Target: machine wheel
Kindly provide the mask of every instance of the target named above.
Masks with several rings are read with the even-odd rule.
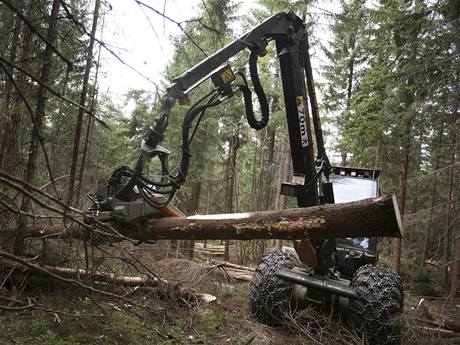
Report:
[[[400,339],[401,317],[403,305],[403,290],[399,275],[387,268],[382,268],[369,264],[359,268],[355,273],[353,277],[352,284],[357,290],[360,298],[356,299],[350,301],[350,320],[353,326],[368,339],[369,344],[382,345],[391,345],[400,344]]]
[[[264,255],[261,261],[257,267],[250,286],[250,308],[252,316],[261,322],[270,325],[275,324],[281,320],[286,312],[293,312],[296,306],[291,300],[292,289],[290,284],[282,279],[275,276],[275,273],[280,269],[291,269],[300,264],[295,253],[291,251],[287,251],[273,250]]]

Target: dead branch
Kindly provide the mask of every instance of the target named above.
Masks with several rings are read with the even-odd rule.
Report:
[[[0,61],[19,71],[24,74],[32,80],[40,85],[46,89],[52,94],[58,98],[80,109],[94,119],[103,126],[108,129],[111,129],[106,122],[100,119],[91,112],[91,110],[81,105],[60,93],[47,84],[42,81],[31,73],[27,71],[18,65],[6,59],[2,56],[0,56]]]
[[[155,277],[145,277],[117,276],[100,272],[89,272],[84,270],[35,264],[9,253],[0,250],[0,256],[4,258],[0,262],[0,268],[4,271],[11,271],[11,278],[16,274],[22,275],[27,274],[38,278],[43,277],[50,278],[61,283],[79,288],[85,291],[105,296],[116,300],[120,300],[140,308],[145,307],[125,297],[137,290],[152,293],[156,292],[160,295],[167,295],[176,296],[181,300],[187,301],[188,303],[200,300],[200,295],[191,290],[173,284],[163,279]],[[118,291],[116,293],[105,290],[98,289],[90,285],[82,283],[82,279],[87,280],[93,283],[104,283],[114,285],[112,291]],[[124,287],[130,287],[134,290],[127,293],[119,290]]]
[[[459,320],[455,320],[446,315],[443,314],[433,310],[432,308],[429,308],[427,304],[423,303],[423,299],[418,305],[418,309],[422,311],[429,319],[434,320],[438,326],[441,326],[446,327],[455,332],[460,332],[460,322]]]
[[[75,224],[71,227],[66,228],[60,225],[59,230],[57,230],[50,233],[41,232],[40,229],[37,233],[32,231],[33,235],[27,235],[28,229],[25,230],[25,237],[52,237],[54,234],[56,237],[67,236],[69,232],[75,234],[75,238],[84,239],[86,238],[86,232],[81,229],[78,229],[78,227],[98,232],[98,230],[92,229],[90,225],[75,217],[66,212],[67,211],[73,212],[84,216],[85,213],[77,209],[72,207],[47,193],[24,181],[4,172],[0,171],[0,182],[22,193],[42,207],[47,209],[55,213],[62,215],[66,218],[72,220]],[[124,236],[108,224],[93,219],[93,221],[110,229],[111,233],[104,233],[104,235],[133,242],[133,240]],[[29,190],[42,195],[64,208],[65,211],[52,206],[37,197],[29,191]]]

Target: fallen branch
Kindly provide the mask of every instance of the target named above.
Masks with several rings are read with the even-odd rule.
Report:
[[[432,320],[434,320],[438,326],[446,327],[453,331],[458,332],[460,332],[460,321],[458,320],[453,319],[448,316],[441,313],[435,311],[428,307],[424,301],[425,300],[421,300],[419,303],[418,308],[420,310],[428,317]]]
[[[420,333],[425,333],[426,335],[440,337],[456,338],[460,338],[460,333],[454,332],[453,331],[440,328],[436,328],[423,326],[412,326],[415,328],[422,332]]]
[[[141,307],[124,296],[132,293],[132,291],[127,294],[125,290],[120,291],[120,288],[129,287],[134,288],[135,291],[140,291],[162,295],[174,296],[189,303],[191,303],[201,300],[203,295],[198,294],[191,290],[157,277],[149,276],[140,277],[132,276],[114,276],[116,275],[100,272],[90,272],[80,269],[39,265],[30,262],[3,251],[0,251],[0,255],[5,259],[0,260],[0,270],[13,272],[9,277],[14,280],[14,276],[17,275],[22,279],[26,273],[29,277],[40,278],[45,277],[56,281],[62,283],[80,288],[89,292],[107,296],[113,298]],[[93,286],[95,284],[100,284],[104,283],[105,290],[98,289]]]
[[[229,276],[237,280],[249,282],[251,281],[254,273],[255,269],[248,267],[238,265],[227,262],[219,261],[209,259],[205,262],[210,265],[214,265],[208,268],[211,269],[220,268],[224,269]],[[199,262],[202,260],[197,260],[195,261]]]

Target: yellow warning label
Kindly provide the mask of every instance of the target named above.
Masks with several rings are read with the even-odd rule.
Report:
[[[303,96],[298,96],[296,97],[297,105],[298,107],[302,105],[303,105],[304,100]]]
[[[227,69],[222,72],[221,73],[221,77],[224,83],[227,84],[234,80],[235,78],[235,77],[231,69]]]

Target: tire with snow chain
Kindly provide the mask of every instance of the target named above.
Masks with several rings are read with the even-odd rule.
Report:
[[[252,316],[261,322],[270,325],[275,324],[282,320],[284,314],[291,312],[296,308],[291,299],[292,289],[290,284],[282,279],[275,276],[276,272],[281,269],[291,269],[300,264],[295,253],[291,251],[286,251],[274,250],[265,254],[255,271],[250,288],[250,308]]]
[[[365,335],[369,344],[376,345],[393,345],[400,344],[401,340],[400,330],[401,326],[401,319],[403,304],[403,290],[401,281],[399,275],[387,268],[382,268],[369,264],[359,268],[353,276],[352,285],[356,288],[360,298],[356,299],[350,301],[350,319],[351,323],[360,333]]]

